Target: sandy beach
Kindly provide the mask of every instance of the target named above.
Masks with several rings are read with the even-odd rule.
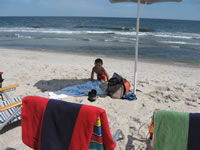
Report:
[[[92,103],[87,100],[87,96],[79,97],[68,97],[62,100],[71,102],[91,105],[100,107],[106,110],[107,115],[111,131],[113,133],[119,128],[123,131],[125,138],[124,140],[117,142],[116,150],[146,150],[146,142],[139,140],[145,138],[148,132],[148,124],[150,123],[154,108],[158,108],[164,110],[171,110],[183,112],[193,112],[200,113],[200,67],[178,63],[162,63],[139,59],[138,70],[138,83],[137,87],[141,92],[137,92],[137,100],[133,101],[118,99],[113,99],[108,96],[104,97],[98,97],[96,101]],[[100,55],[94,56],[60,53],[7,49],[0,49],[0,56],[1,72],[4,72],[3,77],[4,79],[3,86],[11,85],[16,83],[20,85],[17,90],[9,93],[11,97],[33,95],[47,97],[49,92],[59,90],[73,85],[82,84],[89,80],[94,61],[98,57],[102,58],[104,62],[104,66],[111,77],[114,72],[116,72],[124,77],[132,84],[134,76],[134,60],[105,57]],[[21,126],[19,125],[0,134],[0,150],[28,150],[31,149],[22,143],[21,136]],[[138,136],[138,129],[144,122],[145,124]]]

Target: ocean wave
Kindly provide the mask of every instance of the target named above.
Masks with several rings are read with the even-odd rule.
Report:
[[[160,43],[173,44],[189,44],[187,42],[177,41],[159,41]]]
[[[50,35],[44,35],[46,34],[71,35],[83,35],[88,34],[101,35],[106,35],[121,36],[130,38],[133,37],[135,38],[136,32],[134,31],[121,31],[103,30],[82,30],[84,31],[78,30],[68,30],[62,29],[44,28],[38,28],[21,27],[17,27],[13,28],[0,28],[0,32],[3,33],[1,36],[4,36],[5,32],[6,34],[8,34],[12,33],[16,35],[5,35],[6,36],[14,36],[14,37],[18,36],[19,37],[17,38],[22,38],[17,35],[24,36],[28,36],[24,38],[31,38],[32,35],[30,35],[31,33],[43,35],[48,36]],[[197,43],[200,39],[200,34],[190,33],[179,33],[161,32],[141,32],[140,31],[139,36],[143,37],[152,38],[161,38],[170,40],[174,39],[197,40]],[[25,33],[26,35],[21,35],[21,34]],[[27,34],[30,33],[29,35],[27,35]]]
[[[168,34],[153,34],[153,36],[161,37],[168,38],[173,38],[186,39],[191,39],[194,37],[188,36],[178,35],[172,34],[166,33]]]
[[[189,42],[177,41],[159,41],[160,43],[173,44],[187,45],[194,45],[199,46],[200,44],[200,43],[193,43]]]
[[[131,35],[135,33],[129,32],[120,32],[118,31],[119,32],[111,31],[91,31],[93,30],[89,31],[78,31],[66,30],[62,29],[64,30],[58,29],[60,30],[55,29],[51,29],[37,28],[0,28],[0,32],[15,32],[30,33],[45,33],[60,34],[116,34]]]
[[[96,38],[83,38],[77,37],[73,38],[67,37],[55,37],[43,36],[39,36],[33,35],[29,36],[17,34],[14,34],[10,35],[0,35],[1,38],[7,37],[11,38],[24,39],[34,39],[49,40],[60,40],[60,41],[62,40],[71,41],[69,40],[74,41],[78,41],[76,40],[85,41],[89,41],[104,42],[117,42],[128,43],[132,43],[133,39],[131,39],[120,37],[113,37],[113,39]]]
[[[135,38],[134,37],[130,38],[130,37],[117,36],[112,36],[112,38],[96,37],[92,38],[90,37],[86,37],[82,38],[78,36],[76,37],[55,37],[51,37],[47,35],[28,35],[14,34],[11,34],[7,35],[0,35],[1,38],[10,38],[27,39],[35,39],[52,40],[61,40],[74,41],[78,40],[83,41],[88,41],[105,42],[114,42],[129,43],[133,43],[135,42]],[[142,44],[148,44],[152,45],[156,44],[166,44],[183,45],[187,45],[200,46],[200,43],[190,42],[183,41],[179,41],[161,40],[153,40],[151,39],[147,40],[141,39],[140,42]]]
[[[73,30],[57,29],[37,28],[22,28],[18,27],[20,28],[0,28],[0,32],[14,32],[31,33],[39,33],[56,34],[110,34],[125,35],[132,36],[136,35],[136,32],[134,31],[127,31],[123,30],[119,31],[107,30],[101,30],[103,31],[97,30],[82,30],[84,31],[78,30],[79,31]],[[144,32],[143,32],[138,33],[142,36],[146,35],[150,35],[148,34]],[[145,28],[144,30],[146,30]]]
[[[174,48],[178,48],[176,49],[182,48],[180,46],[176,46],[172,45],[169,47]]]
[[[33,37],[31,36],[26,36],[18,34],[13,34],[16,36],[14,37],[21,38],[29,38],[29,39]]]
[[[124,31],[135,31],[135,28],[123,27],[115,27],[101,26],[74,26],[74,28],[85,28],[88,29],[88,28],[92,29],[90,28],[95,29],[107,29],[111,30]]]
[[[198,37],[194,37],[191,39],[200,40],[200,36]]]
[[[122,31],[136,31],[136,29],[132,27],[116,27],[102,26],[74,26],[74,28],[87,28],[88,30],[88,28],[92,29],[90,28],[95,29],[105,29],[109,30]],[[155,30],[148,28],[139,28],[139,31],[142,32],[152,32]]]
[[[42,38],[45,39],[60,40],[68,40],[77,41],[78,40],[83,41],[87,41],[102,42],[114,42],[117,43],[115,42],[128,43],[132,43],[132,41],[128,40],[114,39],[107,39],[93,38]]]
[[[154,37],[169,38],[184,39],[198,39],[196,40],[200,39],[200,34],[190,33],[179,33],[181,32],[175,33],[164,32],[161,32],[157,33],[150,33],[147,35],[156,36]]]

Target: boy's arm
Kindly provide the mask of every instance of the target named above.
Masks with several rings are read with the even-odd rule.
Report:
[[[94,69],[93,67],[91,74],[91,81],[94,81]]]
[[[109,76],[107,72],[105,72],[107,80],[108,81],[109,80]]]
[[[104,68],[104,73],[106,76],[107,82],[109,80],[109,76],[105,69]]]

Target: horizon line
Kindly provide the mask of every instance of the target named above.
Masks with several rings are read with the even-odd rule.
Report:
[[[21,16],[17,16],[19,15],[15,16],[14,15],[2,16],[0,14],[0,17],[81,17],[96,18],[120,18],[124,19],[122,18],[127,19],[138,19],[135,17],[123,17],[109,16],[66,16],[62,15],[58,16],[58,15],[53,16],[51,15],[52,16],[45,15],[47,16],[43,15],[45,16],[41,15],[33,15],[25,16],[27,15]],[[200,21],[200,20],[181,19],[176,19],[172,18],[174,19],[168,18],[145,18],[141,17],[140,19],[151,19],[166,20],[173,20],[188,21]]]

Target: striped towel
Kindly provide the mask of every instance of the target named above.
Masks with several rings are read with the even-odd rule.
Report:
[[[37,96],[27,96],[23,98],[22,117],[22,139],[24,143],[35,150],[53,150],[57,149],[76,150],[88,150],[89,145],[91,144],[90,150],[104,150],[102,149],[110,150],[114,150],[116,144],[113,139],[110,130],[105,110],[97,107],[83,104],[72,103],[64,101],[57,100],[45,98]],[[98,148],[93,148],[94,145]]]
[[[0,124],[6,121],[12,114],[16,112],[16,107],[14,107],[9,109],[8,109],[2,112],[0,112]],[[13,98],[13,99],[0,102],[0,108],[3,107],[4,107],[11,104],[22,100],[22,98],[20,97],[16,97],[18,98]],[[21,112],[19,112],[15,115],[14,119],[9,122],[10,123],[17,121],[21,119]]]
[[[99,117],[95,125],[94,126],[93,133],[91,139],[90,144],[88,149],[91,150],[104,150],[103,140],[102,135],[102,130],[101,121]]]
[[[158,111],[154,111],[154,135],[153,150],[200,150],[199,140],[200,138],[200,113],[193,113],[181,112],[169,111],[162,110]]]

